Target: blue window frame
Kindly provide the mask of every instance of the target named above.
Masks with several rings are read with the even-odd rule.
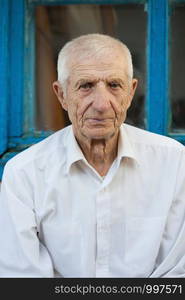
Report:
[[[0,97],[1,101],[0,110],[0,153],[2,153],[7,149],[8,137],[8,132],[7,128],[8,118],[7,112],[8,110],[8,37],[9,27],[7,22],[9,14],[9,3],[5,1],[1,0],[0,3],[0,71],[1,69],[0,76]]]
[[[139,3],[144,4],[148,15],[147,34],[147,47],[146,51],[147,57],[147,74],[145,110],[146,116],[146,129],[153,132],[172,137],[185,145],[185,132],[178,134],[170,132],[169,126],[171,111],[169,103],[169,42],[169,21],[171,4],[178,3],[185,3],[185,0],[127,0],[113,1],[96,0],[92,1],[76,0],[70,1],[58,0],[0,0],[0,67],[1,71],[0,76],[0,172],[0,179],[1,177],[5,163],[12,157],[24,149],[48,136],[49,132],[36,132],[28,118],[34,114],[34,108],[27,112],[25,109],[25,100],[31,102],[34,96],[34,63],[35,35],[34,10],[37,5],[48,5],[89,4],[134,4]],[[31,64],[24,64],[25,59],[29,59]],[[25,126],[25,122],[30,124]],[[29,108],[34,106],[30,104]],[[26,114],[26,119],[23,114]]]

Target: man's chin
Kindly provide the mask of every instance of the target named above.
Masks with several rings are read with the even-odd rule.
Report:
[[[100,129],[88,129],[83,132],[83,135],[87,137],[89,139],[94,139],[99,140],[103,139],[106,140],[111,138],[117,133],[115,129],[114,130],[102,129],[98,128]]]

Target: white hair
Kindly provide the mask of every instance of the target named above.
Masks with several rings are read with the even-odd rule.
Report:
[[[107,51],[120,49],[123,53],[126,59],[127,65],[127,75],[131,80],[133,76],[133,67],[131,54],[127,46],[119,40],[108,35],[93,33],[95,34],[88,34],[77,37],[66,43],[60,51],[58,57],[57,69],[58,75],[58,80],[64,88],[66,86],[66,82],[70,75],[70,63],[74,62],[75,57],[79,59],[83,58],[98,57],[102,58],[102,55],[106,55]]]

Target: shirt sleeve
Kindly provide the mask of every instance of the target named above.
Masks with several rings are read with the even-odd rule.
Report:
[[[25,178],[24,174],[20,174],[20,172],[16,172],[12,163],[7,163],[4,170],[0,195],[0,271],[0,277],[54,277],[53,272],[52,260],[45,246],[40,242],[38,237],[37,226],[33,196],[33,191],[31,186]]]
[[[162,239],[161,246],[159,250],[159,254],[157,259],[157,263],[155,271],[151,275],[151,277],[163,277],[185,278],[185,151],[183,148],[182,154],[179,160],[179,166],[176,178],[176,182],[174,191],[174,195],[171,207],[169,208],[169,212],[165,228]]]

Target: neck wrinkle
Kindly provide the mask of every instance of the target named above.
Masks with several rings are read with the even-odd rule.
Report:
[[[106,141],[107,140],[93,140],[81,143],[77,140],[80,147],[84,155],[88,162],[92,167],[96,169],[96,170],[101,176],[105,176],[111,166],[117,155],[118,143],[118,135],[117,135]]]

